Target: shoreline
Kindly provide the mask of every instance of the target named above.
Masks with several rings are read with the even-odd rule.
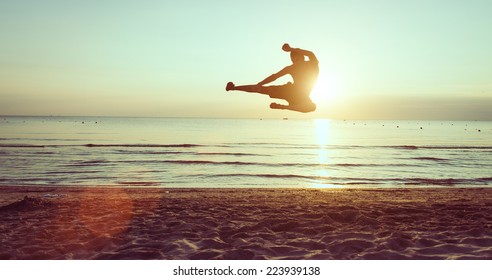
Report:
[[[352,189],[357,190],[389,190],[422,189],[492,189],[492,185],[484,184],[460,184],[452,185],[436,184],[432,185],[410,184],[392,185],[384,186],[380,184],[357,184],[335,185],[335,184],[323,186],[306,186],[280,187],[258,186],[234,187],[216,187],[208,186],[204,187],[182,186],[174,186],[170,187],[158,185],[152,185],[145,183],[139,184],[140,183],[127,184],[99,185],[59,185],[37,184],[27,185],[29,184],[17,185],[0,185],[0,191],[5,190],[13,191],[20,190],[29,190],[33,192],[40,191],[44,191],[54,189],[66,189],[70,190],[83,189],[139,189],[162,190],[243,190],[247,189],[258,190],[335,190],[348,190]],[[37,189],[35,191],[30,189]]]
[[[4,186],[0,188],[0,259],[303,259],[492,259],[492,188],[471,187],[403,188],[330,188],[324,189],[302,188],[239,188],[209,188],[83,187],[26,187]]]

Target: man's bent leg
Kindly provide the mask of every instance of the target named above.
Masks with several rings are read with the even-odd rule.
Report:
[[[271,103],[270,106],[271,109],[275,109],[288,110],[295,111],[303,113],[307,113],[312,112],[316,110],[316,104],[312,103],[299,104],[285,105],[280,104],[276,103]]]

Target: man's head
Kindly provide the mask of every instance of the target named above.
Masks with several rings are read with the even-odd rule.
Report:
[[[294,64],[300,62],[304,61],[304,55],[301,54],[295,51],[291,51],[290,54],[291,60]]]

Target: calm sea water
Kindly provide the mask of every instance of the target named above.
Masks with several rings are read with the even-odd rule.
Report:
[[[281,120],[136,118],[54,117],[0,117],[0,185],[9,186],[39,185],[74,186],[237,187],[322,187],[345,186],[389,187],[420,186],[492,186],[492,122],[388,121]]]

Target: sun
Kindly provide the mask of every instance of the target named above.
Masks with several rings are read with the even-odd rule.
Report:
[[[314,87],[310,96],[312,100],[316,103],[332,102],[339,98],[341,92],[339,83],[334,75],[324,74],[326,73],[320,73],[317,82]]]

